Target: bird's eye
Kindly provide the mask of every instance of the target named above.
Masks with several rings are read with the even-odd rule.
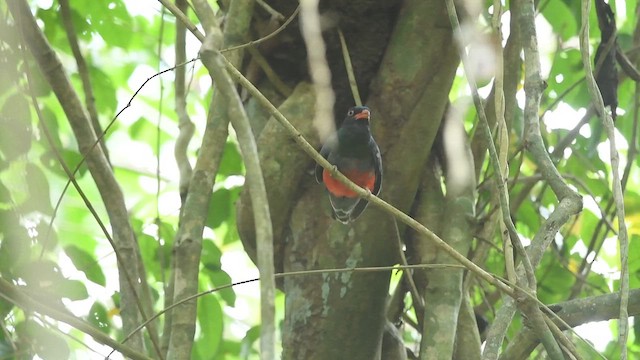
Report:
[[[353,116],[355,114],[354,110],[349,110],[347,115],[349,116]]]

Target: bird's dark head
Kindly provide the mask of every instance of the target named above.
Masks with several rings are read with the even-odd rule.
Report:
[[[347,113],[347,116],[353,118],[357,120],[365,120],[368,122],[370,119],[370,110],[368,107],[364,106],[357,106],[350,108]]]

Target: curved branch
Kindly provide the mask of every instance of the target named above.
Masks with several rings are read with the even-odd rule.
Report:
[[[193,171],[191,164],[187,155],[188,146],[194,134],[195,128],[186,109],[186,71],[184,67],[180,67],[175,69],[175,80],[174,84],[175,90],[175,107],[178,118],[179,133],[176,139],[174,149],[174,156],[180,173],[179,187],[182,203],[184,202]],[[176,40],[175,49],[176,65],[186,61],[186,26],[179,20],[176,24]],[[177,0],[176,4],[178,8],[184,11],[188,8],[186,0]]]

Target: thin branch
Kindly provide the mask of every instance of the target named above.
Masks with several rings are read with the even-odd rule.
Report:
[[[342,52],[348,78],[352,93],[354,98],[355,104],[359,106],[363,104],[360,95],[352,64],[351,59],[345,38],[342,31],[338,28],[338,34],[340,39]]]
[[[291,87],[284,82],[279,76],[272,68],[265,57],[261,54],[259,50],[254,47],[247,47],[248,51],[257,65],[261,68],[264,74],[271,82],[276,90],[287,99],[291,95],[293,91]]]
[[[411,271],[404,271],[404,277],[408,283],[410,292],[416,304],[413,305],[417,307],[416,311],[423,311],[424,307],[424,302],[422,298],[419,293]],[[403,243],[400,234],[396,219],[393,219],[394,225],[396,241],[398,246],[399,257],[401,261],[401,265],[405,266],[409,266],[403,248]]]
[[[259,5],[270,14],[274,18],[278,20],[283,20],[285,17],[280,13],[274,9],[268,4],[263,0],[255,0],[258,5]]]
[[[274,37],[282,31],[295,19],[299,12],[301,6],[298,6],[289,18],[277,29],[271,33],[259,39],[251,41],[247,43],[219,50],[223,53],[248,47],[255,46]]]
[[[629,243],[625,218],[624,200],[623,195],[619,171],[619,157],[615,141],[615,128],[611,116],[605,109],[602,97],[592,71],[589,52],[589,26],[588,19],[590,11],[590,0],[582,0],[582,22],[580,34],[580,45],[583,65],[585,69],[588,90],[597,110],[596,112],[601,118],[607,133],[610,147],[609,149],[611,162],[612,182],[612,189],[619,227],[618,237],[620,244],[620,285],[619,332],[620,359],[627,360],[627,341],[629,329],[628,316],[629,286],[628,261]]]
[[[175,90],[175,109],[178,116],[178,121],[179,133],[175,141],[174,150],[174,155],[179,171],[180,176],[179,185],[179,190],[183,205],[185,199],[193,171],[189,158],[187,154],[189,144],[195,132],[195,126],[191,120],[186,108],[186,69],[183,67],[176,68],[174,84]],[[175,50],[176,64],[185,62],[186,58],[186,28],[184,22],[176,21],[176,37]],[[185,12],[188,8],[186,0],[177,0],[176,6]]]

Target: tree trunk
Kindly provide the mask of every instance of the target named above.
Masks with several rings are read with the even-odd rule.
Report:
[[[458,58],[444,4],[439,1],[412,0],[404,2],[396,18],[384,24],[396,23],[387,43],[381,42],[380,34],[367,35],[375,30],[372,24],[363,24],[372,17],[366,13],[382,6],[371,3],[356,13],[339,13],[340,27],[345,34],[356,73],[365,104],[372,108],[372,129],[381,149],[384,167],[384,180],[381,197],[407,213],[414,205],[414,199],[448,100],[448,95],[458,63]],[[393,222],[387,215],[370,206],[354,224],[344,225],[331,219],[328,200],[323,187],[317,184],[309,172],[311,163],[271,119],[262,131],[258,144],[270,199],[275,239],[277,271],[291,271],[392,265],[398,263],[398,247]],[[330,274],[286,277],[280,285],[286,294],[285,317],[283,336],[284,359],[379,359],[390,276],[389,272],[356,273],[344,272]],[[311,124],[314,99],[309,86],[299,84],[292,96],[281,105],[281,110],[311,142],[320,145]],[[337,96],[336,114],[342,118],[348,106],[353,104],[351,96],[344,91],[344,68],[339,52],[335,54],[333,29],[324,33],[329,48],[327,52]],[[246,187],[238,204],[238,228],[248,254],[255,254],[255,236]],[[379,63],[372,80],[367,78],[372,63]],[[383,54],[382,61],[376,61],[375,57],[363,58],[359,55]],[[349,8],[349,3],[344,1],[343,8]],[[358,67],[364,63],[365,71]]]

